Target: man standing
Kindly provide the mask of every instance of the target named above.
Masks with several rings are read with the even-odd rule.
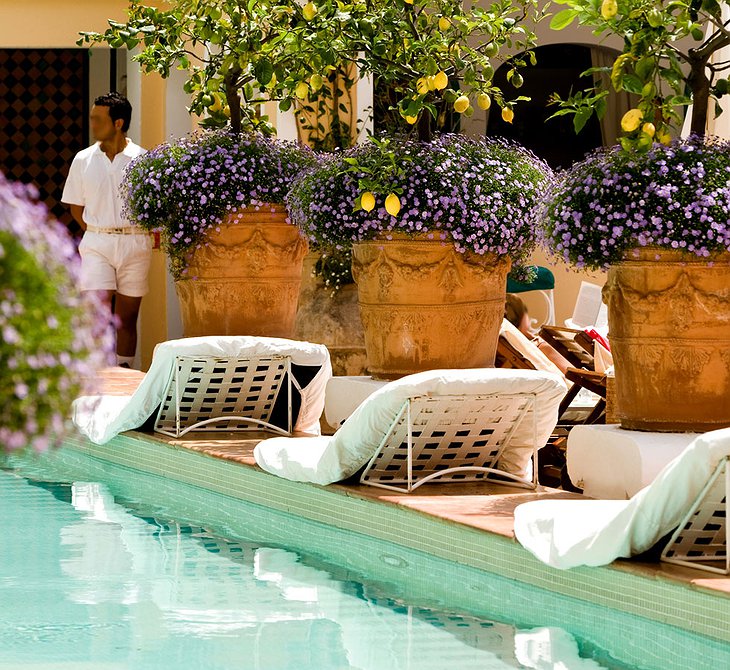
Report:
[[[131,120],[132,108],[128,100],[117,92],[97,97],[90,113],[91,132],[97,143],[75,155],[63,193],[62,202],[70,205],[72,215],[85,232],[78,250],[81,256],[81,291],[101,291],[117,316],[117,364],[124,367],[132,367],[137,346],[137,320],[142,297],[148,292],[148,275],[151,259],[152,240],[147,232],[129,223],[123,215],[120,186],[126,166],[145,151],[126,137]]]

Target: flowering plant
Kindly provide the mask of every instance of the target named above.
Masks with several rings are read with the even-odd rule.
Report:
[[[354,242],[373,239],[399,232],[452,238],[458,252],[491,253],[511,256],[518,264],[527,259],[536,239],[535,212],[543,191],[551,181],[551,171],[547,165],[525,149],[504,140],[472,139],[458,135],[439,135],[431,143],[402,138],[389,139],[360,145],[350,150],[322,157],[316,166],[302,174],[295,182],[287,199],[292,221],[301,227],[312,241],[326,247],[348,248]],[[389,190],[372,193],[367,188],[389,182]]]
[[[0,334],[0,444],[0,450],[32,447],[41,451],[60,440],[65,433],[71,402],[83,392],[98,368],[111,362],[113,332],[107,310],[93,293],[80,293],[78,289],[79,260],[70,237],[63,225],[50,220],[46,207],[36,201],[37,195],[31,187],[8,182],[0,172]]]
[[[279,141],[259,134],[237,135],[227,130],[195,134],[157,147],[136,159],[128,168],[122,187],[130,220],[148,230],[161,231],[163,247],[170,256],[173,276],[178,279],[185,274],[187,255],[203,245],[206,231],[220,225],[228,213],[246,207],[260,208],[267,203],[282,204],[292,179],[306,167],[312,165],[315,159],[312,151],[295,143]]]
[[[730,142],[693,136],[686,140],[675,141],[668,146],[654,145],[645,153],[628,153],[616,148],[595,152],[568,170],[547,203],[545,236],[548,247],[567,261],[580,267],[603,268],[621,260],[626,252],[637,247],[658,247],[683,251],[707,258],[713,252],[730,250]]]

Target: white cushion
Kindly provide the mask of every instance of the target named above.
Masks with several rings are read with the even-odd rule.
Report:
[[[610,500],[553,500],[535,501],[518,506],[515,511],[514,534],[522,545],[542,561],[556,568],[570,568],[583,565],[592,566],[605,565],[620,557],[628,557],[644,552],[677,527],[706,484],[721,459],[730,455],[730,429],[723,429],[698,436],[683,453],[665,467],[653,482],[628,501]]]
[[[562,371],[543,353],[535,343],[531,341],[507,319],[504,319],[500,328],[500,333],[510,345],[514,348],[538,370],[562,375]]]
[[[568,437],[567,452],[567,467],[570,478],[588,497],[604,499],[627,499],[652,482],[663,468],[683,452],[698,435],[694,433],[661,433],[624,430],[617,424],[600,425],[579,425],[572,428]]]
[[[329,352],[324,345],[274,338],[243,336],[216,336],[179,339],[160,343],[155,348],[151,365],[140,385],[131,397],[109,396],[88,396],[77,399],[73,405],[73,420],[79,431],[94,443],[103,444],[122,432],[140,427],[156,410],[164,399],[177,356],[255,357],[277,356],[289,356],[294,365],[320,367],[319,371],[313,379],[301,392],[301,406],[294,427],[294,431],[312,434],[320,434],[319,421],[323,409],[326,384],[332,374]]]
[[[297,438],[274,438],[261,442],[254,450],[255,460],[262,469],[287,479],[327,484],[342,480],[354,474],[371,459],[407,398],[428,394],[536,394],[537,447],[544,446],[557,421],[558,407],[567,389],[562,375],[543,372],[489,368],[483,369],[428,371],[408,376],[383,386],[366,399],[345,422],[334,436],[307,439]],[[530,411],[503,451],[499,466],[503,470],[523,476],[527,473],[532,453],[532,411]]]

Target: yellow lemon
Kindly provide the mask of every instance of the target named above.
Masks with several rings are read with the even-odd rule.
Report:
[[[462,95],[456,99],[453,105],[454,109],[458,113],[463,113],[468,109],[469,105],[469,99],[466,95]]]
[[[315,74],[311,76],[310,80],[310,84],[312,88],[312,90],[317,91],[322,87],[324,82],[323,77],[319,74]]]
[[[303,7],[302,12],[304,17],[307,21],[311,21],[317,14],[318,12],[317,8],[314,3],[310,1]]]
[[[414,4],[414,0],[404,0],[406,4],[410,4],[410,5]]]
[[[416,84],[417,92],[421,95],[425,95],[431,90],[429,86],[428,80],[429,79],[425,78],[418,79]]]
[[[372,211],[374,208],[376,203],[374,194],[372,192],[366,191],[361,196],[360,202],[362,209],[368,212]]]
[[[443,16],[439,18],[438,24],[440,31],[444,31],[448,30],[451,26],[451,21],[447,18]]]
[[[603,0],[601,7],[601,14],[604,19],[608,20],[616,16],[618,12],[618,6],[616,0]]]
[[[501,116],[504,121],[511,124],[514,118],[514,112],[510,107],[506,107],[502,109]]]
[[[656,138],[661,144],[665,145],[669,145],[671,142],[671,136],[668,132],[663,130],[658,133],[657,134]]]
[[[392,193],[387,196],[385,203],[385,207],[387,212],[392,216],[397,216],[401,208],[401,204],[399,199],[397,195]]]
[[[303,100],[308,96],[309,88],[306,82],[300,82],[295,89],[295,93],[296,97]]]
[[[406,115],[405,118],[408,124],[413,125],[417,122],[418,118],[417,116],[410,116]]]
[[[491,99],[489,95],[485,93],[478,94],[477,102],[478,106],[483,110],[488,110],[491,105]]]
[[[638,129],[643,118],[643,113],[640,109],[633,108],[626,112],[621,119],[621,127],[624,132],[632,132]]]
[[[642,127],[642,131],[648,135],[648,136],[653,138],[656,132],[656,129],[653,123],[647,122],[648,123],[644,123]]]
[[[214,101],[212,105],[208,108],[212,112],[217,112],[222,110],[223,106],[223,96],[219,93],[214,93],[213,95]]]
[[[426,81],[429,88],[429,90],[434,90],[436,89],[435,82],[434,84],[435,77],[433,76],[428,76],[427,78],[426,76]]]
[[[443,90],[447,87],[449,82],[448,77],[445,72],[441,71],[435,75],[433,81],[435,89],[439,90]]]

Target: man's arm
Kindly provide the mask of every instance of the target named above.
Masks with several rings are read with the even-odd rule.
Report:
[[[84,232],[87,226],[83,219],[84,206],[74,204],[70,204],[70,210],[72,215],[74,219],[79,225]]]

